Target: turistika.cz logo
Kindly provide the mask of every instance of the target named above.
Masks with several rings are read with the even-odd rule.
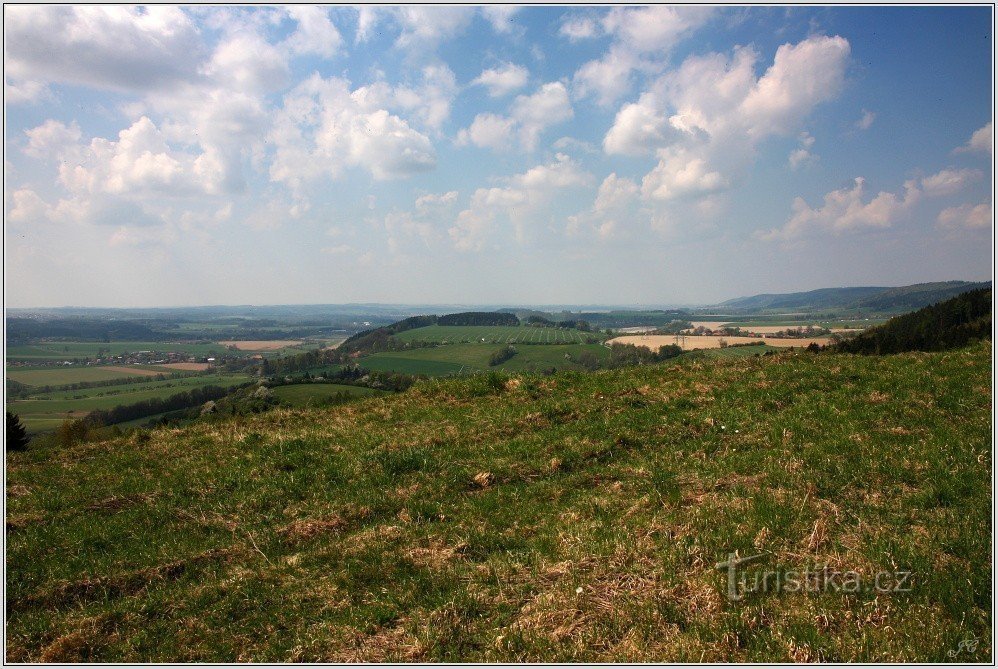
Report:
[[[842,571],[825,566],[808,567],[803,570],[777,569],[773,570],[757,569],[750,572],[749,567],[767,559],[773,553],[761,553],[742,557],[735,552],[729,554],[727,560],[716,564],[716,569],[726,573],[727,596],[730,601],[737,602],[752,594],[811,593],[833,593],[852,594],[865,592],[882,593],[899,593],[912,591],[915,585],[914,574],[909,571],[880,571],[869,576],[853,570]]]

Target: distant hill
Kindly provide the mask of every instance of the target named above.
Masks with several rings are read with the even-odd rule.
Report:
[[[837,345],[837,349],[844,352],[868,354],[886,354],[910,351],[939,351],[963,346],[972,340],[990,338],[992,329],[992,292],[989,287],[973,290],[914,312],[895,317],[880,326],[874,327],[849,340],[844,341]]]
[[[738,298],[724,302],[720,306],[730,309],[759,310],[792,309],[864,309],[874,311],[900,311],[917,309],[974,289],[990,287],[990,283],[980,282],[950,281],[918,284],[899,287],[858,287],[828,288],[796,293],[778,294],[764,294]]]

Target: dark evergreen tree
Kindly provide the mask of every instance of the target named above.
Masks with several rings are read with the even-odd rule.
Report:
[[[6,415],[6,443],[5,448],[9,451],[22,451],[27,449],[29,441],[26,430],[19,417],[19,416],[7,410]]]

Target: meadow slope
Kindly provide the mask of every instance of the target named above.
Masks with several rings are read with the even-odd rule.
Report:
[[[7,661],[93,661],[517,661],[991,661],[991,346],[985,343],[952,352],[878,357],[793,353],[540,377],[492,374],[419,383],[406,393],[324,409],[280,409],[260,416],[155,431],[61,450],[37,449],[7,455]],[[801,569],[821,564],[871,577],[882,570],[913,572],[910,592],[749,593],[741,603],[728,601],[718,563],[735,550],[744,555],[767,551],[771,568]],[[947,656],[970,638],[980,640],[973,653]]]

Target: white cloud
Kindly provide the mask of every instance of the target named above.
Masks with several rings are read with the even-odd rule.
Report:
[[[637,156],[653,153],[656,147],[665,145],[671,137],[675,137],[675,131],[671,128],[667,119],[657,111],[654,105],[645,95],[638,102],[624,105],[617,114],[613,124],[603,140],[604,150],[609,154],[619,154]]]
[[[813,146],[815,142],[815,138],[805,131],[798,135],[799,147],[790,153],[788,160],[791,169],[796,170],[804,166],[811,164],[817,160],[817,157],[809,151]]]
[[[393,111],[402,111],[410,113],[411,117],[436,132],[450,117],[452,103],[459,91],[454,74],[446,64],[439,63],[425,66],[419,69],[420,81],[403,83],[393,87],[381,80],[359,88],[351,94],[358,103],[367,108],[383,108]]]
[[[481,85],[486,87],[490,96],[495,97],[500,97],[519,89],[527,84],[530,75],[526,68],[512,63],[504,63],[500,67],[484,70],[471,84]]]
[[[67,149],[77,145],[81,137],[81,131],[75,120],[68,125],[58,121],[49,119],[41,125],[24,132],[28,138],[28,144],[24,150],[27,155],[38,158],[56,158],[65,153]]]
[[[197,29],[185,11],[177,7],[163,6],[130,7],[122,6],[67,6],[23,5],[5,8],[5,27],[6,76],[10,80],[35,89],[43,82],[55,82],[90,86],[121,91],[144,91],[163,89],[193,76],[204,54],[204,49]]]
[[[368,40],[371,36],[375,27],[383,17],[382,14],[384,10],[378,6],[370,5],[363,5],[355,8],[358,13],[357,19],[358,23],[355,35],[355,43],[359,44]]]
[[[11,81],[9,78],[4,81],[4,95],[6,103],[10,105],[37,103],[51,97],[51,91],[45,83],[27,80],[23,81]]]
[[[576,72],[573,79],[573,91],[579,98],[594,94],[601,105],[610,105],[631,89],[631,73],[639,64],[639,57],[632,50],[616,45],[608,50],[601,59],[591,60],[581,66]]]
[[[518,6],[504,5],[494,5],[492,6],[483,6],[481,9],[483,15],[490,24],[495,32],[499,34],[508,34],[513,32],[516,26],[513,22],[513,18],[520,9]]]
[[[660,161],[656,167],[644,177],[642,184],[642,193],[646,199],[669,200],[689,196],[696,196],[711,193],[727,187],[728,182],[719,172],[710,168],[706,160],[685,150],[669,148],[660,152]]]
[[[816,233],[841,233],[855,230],[885,228],[889,227],[910,211],[922,196],[915,181],[906,182],[902,196],[882,191],[868,201],[864,201],[866,188],[864,178],[855,178],[853,187],[832,191],[825,195],[823,206],[815,208],[810,207],[803,198],[796,198],[792,206],[792,215],[784,227],[757,233],[758,238],[766,240],[788,240]]]
[[[517,96],[511,108],[511,114],[520,128],[521,140],[525,148],[531,151],[535,148],[541,132],[549,126],[560,124],[573,118],[574,114],[565,86],[560,82],[552,82],[542,85],[535,94]]]
[[[515,121],[509,118],[489,113],[477,114],[469,128],[460,130],[457,136],[457,145],[465,145],[469,144],[501,151],[509,148],[511,136],[515,126]]]
[[[573,119],[574,112],[565,87],[561,82],[552,82],[543,85],[532,95],[520,95],[511,103],[509,116],[503,116],[487,113],[477,115],[469,128],[461,130],[458,134],[456,142],[460,145],[469,144],[501,150],[508,146],[508,140],[515,132],[519,137],[521,146],[530,152],[536,148],[541,134],[546,128]]]
[[[596,37],[599,33],[599,28],[595,19],[591,17],[581,16],[567,16],[563,21],[559,30],[560,34],[566,37],[572,42]]]
[[[480,188],[475,191],[467,208],[459,213],[454,224],[448,231],[456,249],[460,251],[477,251],[482,249],[498,218],[503,215],[512,223],[516,240],[523,242],[525,229],[530,214],[553,197],[556,191],[591,184],[592,176],[583,170],[579,164],[566,155],[558,153],[554,162],[536,166],[523,173],[509,177],[504,187]]]
[[[993,227],[992,209],[990,204],[983,203],[978,205],[966,204],[942,210],[938,215],[937,222],[941,228],[952,230],[961,229],[981,229]]]
[[[9,223],[41,223],[50,216],[49,206],[30,188],[21,188],[11,193],[10,200],[11,204],[8,216]]]
[[[278,113],[269,139],[276,149],[270,172],[271,180],[286,183],[298,192],[306,183],[316,179],[337,177],[344,165],[363,167],[377,179],[393,179],[432,169],[436,166],[436,154],[429,139],[409,126],[403,119],[373,105],[371,100],[362,95],[352,95],[346,81],[336,78],[323,79],[316,74],[293,89],[285,98],[283,107]]]
[[[639,191],[638,185],[629,179],[617,177],[616,173],[611,173],[600,185],[593,208],[597,212],[605,212],[625,205],[636,198]]]
[[[875,113],[869,110],[863,109],[861,118],[855,124],[856,128],[862,130],[866,130],[871,127],[876,117]]]
[[[304,5],[287,6],[285,10],[297,23],[297,27],[294,33],[288,38],[286,45],[294,54],[314,54],[328,58],[333,56],[340,49],[343,40],[339,32],[330,19],[327,8]]]
[[[602,57],[585,63],[575,72],[573,93],[579,97],[594,95],[602,106],[609,105],[629,91],[632,84],[631,74],[635,69],[660,70],[665,66],[665,60],[676,44],[708,20],[712,12],[712,8],[652,6],[640,8],[613,8],[603,16],[599,26],[605,34],[613,36],[614,40]],[[561,32],[573,40],[595,36],[599,31],[595,22],[582,18],[562,23]]]
[[[402,25],[402,31],[396,42],[399,48],[418,50],[433,50],[442,42],[455,37],[466,29],[470,23],[473,15],[473,9],[468,7],[448,6],[404,6],[396,9],[395,14],[397,21]]]
[[[225,39],[218,44],[209,62],[204,69],[204,74],[231,89],[255,92],[273,91],[284,86],[289,79],[289,68],[286,55],[282,50],[271,44],[258,34],[248,32],[234,35]]]
[[[614,236],[620,228],[620,220],[626,216],[633,220],[633,215],[629,215],[631,205],[638,202],[639,186],[630,179],[618,177],[615,173],[611,173],[601,183],[592,207],[588,210],[569,217],[566,231],[571,237],[583,231],[583,226],[588,226],[600,239],[608,239]]]
[[[993,149],[993,122],[990,122],[986,125],[974,132],[967,144],[955,150],[957,152],[983,152],[992,153]]]
[[[980,179],[983,175],[979,170],[967,169],[945,169],[935,174],[921,179],[921,186],[927,196],[944,196],[954,194],[962,190],[969,184]]]

